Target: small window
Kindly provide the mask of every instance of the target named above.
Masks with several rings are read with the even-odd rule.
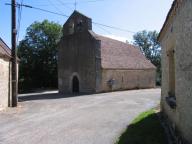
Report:
[[[83,21],[82,20],[78,20],[77,25],[77,31],[82,31],[83,29]]]
[[[69,25],[69,34],[73,34],[74,32],[74,22],[71,21]]]
[[[168,71],[169,69],[168,74],[168,87],[169,85],[168,96],[167,95],[166,100],[167,104],[171,107],[170,108],[174,109],[176,108],[176,104],[175,89],[175,52],[174,50],[170,50],[167,55],[168,57]]]

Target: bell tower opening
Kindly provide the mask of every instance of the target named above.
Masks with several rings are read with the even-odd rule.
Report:
[[[70,21],[69,26],[69,33],[70,35],[74,33],[74,22],[72,21]]]
[[[79,93],[79,78],[78,80],[77,76],[74,76],[72,80],[72,92],[75,93]]]

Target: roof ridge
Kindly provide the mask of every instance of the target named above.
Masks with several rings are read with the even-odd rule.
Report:
[[[174,16],[174,11],[177,12],[180,7],[179,5],[180,5],[185,1],[183,0],[174,0],[171,6],[171,8],[170,8],[165,20],[165,21],[161,29],[158,37],[158,41],[161,41],[161,36],[162,38],[163,32],[166,28],[167,30],[167,26],[171,25],[169,23],[170,19]]]
[[[0,36],[0,40],[10,49],[8,45],[4,42],[4,41]]]
[[[9,56],[11,56],[11,50],[8,46],[3,40],[0,36],[0,40],[6,47],[5,49],[5,47],[1,45],[2,46],[2,50],[3,48],[8,55]]]
[[[83,14],[77,10],[74,10],[72,14],[73,15],[75,13],[77,13],[81,15],[90,19],[91,19],[91,18],[87,16],[84,14]]]
[[[115,39],[105,36],[95,33],[96,36],[101,37],[115,41],[116,41],[123,44],[130,46],[137,47],[135,45],[124,42],[119,40]]]

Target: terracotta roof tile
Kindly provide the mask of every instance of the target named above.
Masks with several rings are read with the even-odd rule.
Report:
[[[148,60],[146,58],[139,49],[138,47],[132,45],[116,40],[102,36],[96,34],[93,36],[97,39],[101,40],[101,62],[102,68],[107,69],[155,69],[156,67]]]

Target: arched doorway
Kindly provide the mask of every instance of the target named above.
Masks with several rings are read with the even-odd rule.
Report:
[[[74,76],[72,80],[72,92],[75,93],[79,93],[79,81],[77,76]]]

